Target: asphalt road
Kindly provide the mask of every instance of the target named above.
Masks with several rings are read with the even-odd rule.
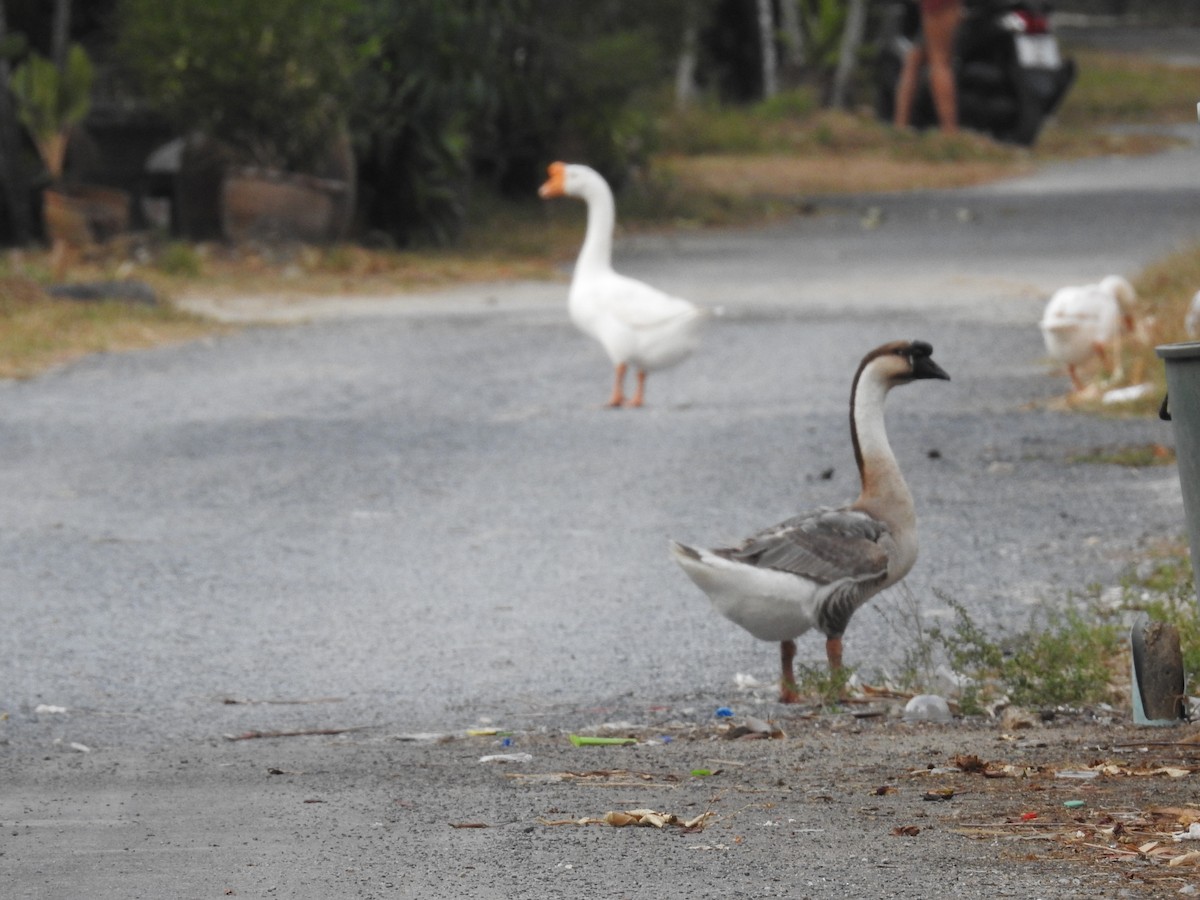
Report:
[[[918,505],[922,551],[905,589],[885,593],[857,615],[846,635],[846,660],[870,679],[902,666],[909,629],[946,619],[953,599],[989,628],[1024,628],[1041,605],[1060,607],[1093,584],[1108,588],[1155,543],[1184,533],[1176,470],[1071,464],[1073,452],[1173,440],[1169,425],[1051,413],[1030,404],[1064,393],[1067,381],[1046,364],[1035,322],[1051,289],[1137,268],[1200,234],[1200,151],[1193,147],[1150,160],[1091,160],[985,189],[821,201],[814,214],[759,230],[648,237],[618,245],[619,268],[722,310],[693,360],[650,379],[646,410],[604,410],[610,376],[603,355],[566,321],[564,285],[481,285],[434,296],[319,302],[286,310],[308,324],[252,327],[214,341],[87,360],[36,379],[0,385],[0,777],[0,878],[22,897],[211,896],[231,859],[212,835],[246,846],[266,827],[275,842],[257,849],[274,874],[240,890],[258,896],[522,896],[521,890],[442,885],[438,875],[463,848],[437,841],[422,849],[421,876],[321,882],[316,870],[348,856],[403,852],[404,839],[368,851],[354,830],[333,831],[265,804],[259,818],[247,813],[247,780],[230,777],[248,752],[220,737],[252,730],[351,729],[374,749],[341,776],[359,789],[395,777],[392,736],[496,725],[519,733],[710,716],[715,706],[747,701],[734,682],[740,672],[768,682],[777,675],[777,652],[718,617],[667,556],[667,538],[716,545],[810,506],[851,500],[857,488],[846,426],[849,381],[860,356],[882,341],[909,336],[930,341],[951,383],[917,383],[890,396],[888,428]],[[553,863],[500,844],[471,850],[514,884]],[[160,856],[132,858],[125,829],[134,808],[154,819]],[[340,772],[333,738],[310,746],[307,765]],[[172,790],[203,806],[207,831],[184,824]],[[603,897],[617,862],[609,859],[589,885]],[[673,875],[647,868],[642,886],[670,889]],[[801,639],[801,662],[821,662],[821,640]],[[436,784],[434,756],[406,776]],[[250,303],[221,309],[230,319],[256,315]],[[916,882],[895,896],[939,896]],[[1060,889],[1034,882],[1043,896],[1078,896]],[[138,770],[162,776],[139,787]],[[769,684],[756,699],[771,709]]]

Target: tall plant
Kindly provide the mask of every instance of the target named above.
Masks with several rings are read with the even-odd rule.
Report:
[[[66,54],[62,69],[50,60],[34,52],[13,72],[10,82],[17,104],[18,116],[33,138],[52,180],[61,182],[68,138],[71,128],[83,120],[90,108],[94,69],[84,49],[78,45],[72,45]]]

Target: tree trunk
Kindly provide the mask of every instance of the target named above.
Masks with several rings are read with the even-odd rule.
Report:
[[[20,247],[27,244],[33,239],[33,223],[31,211],[31,187],[28,173],[23,164],[23,150],[22,131],[18,121],[9,84],[10,68],[8,60],[0,56],[0,202],[8,220],[11,241]],[[6,11],[3,0],[0,0],[0,44],[7,38]]]
[[[61,71],[65,68],[69,42],[70,0],[54,0],[54,12],[52,25],[51,46],[51,58],[57,68]]]
[[[850,0],[840,46],[838,64],[836,69],[830,101],[830,105],[835,108],[842,109],[847,107],[850,82],[857,64],[858,55],[862,44],[866,18],[866,0]]]
[[[778,92],[777,66],[777,57],[775,45],[775,34],[772,4],[772,0],[757,0],[758,18],[762,56],[762,94],[765,99],[773,98]]]
[[[781,30],[785,49],[785,61],[788,66],[798,69],[805,64],[805,51],[804,40],[798,4],[801,0],[781,0],[780,5]]]
[[[675,104],[677,109],[684,109],[690,106],[695,99],[696,89],[695,75],[698,62],[699,29],[696,14],[695,3],[688,5],[685,15],[683,42],[676,68],[675,87]]]

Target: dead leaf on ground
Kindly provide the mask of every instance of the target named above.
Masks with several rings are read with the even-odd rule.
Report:
[[[546,826],[606,824],[615,827],[653,827],[661,829],[668,825],[677,826],[686,831],[701,831],[708,820],[714,813],[707,811],[691,819],[682,819],[674,814],[647,809],[636,809],[627,811],[611,811],[599,818],[592,817],[564,820],[552,820],[538,819],[539,823]]]
[[[893,828],[891,834],[894,836],[901,836],[914,837],[920,834],[920,830],[919,826],[913,825],[904,825]]]
[[[950,759],[950,765],[954,766],[966,773],[978,773],[984,771],[989,766],[976,755],[972,754],[958,754]]]

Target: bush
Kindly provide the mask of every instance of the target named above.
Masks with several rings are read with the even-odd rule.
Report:
[[[147,100],[183,133],[200,132],[227,145],[241,160],[267,167],[307,171],[323,160],[339,130],[351,90],[357,57],[349,36],[349,25],[359,10],[359,0],[207,0],[201,3],[165,3],[160,0],[119,0],[117,54]]]

